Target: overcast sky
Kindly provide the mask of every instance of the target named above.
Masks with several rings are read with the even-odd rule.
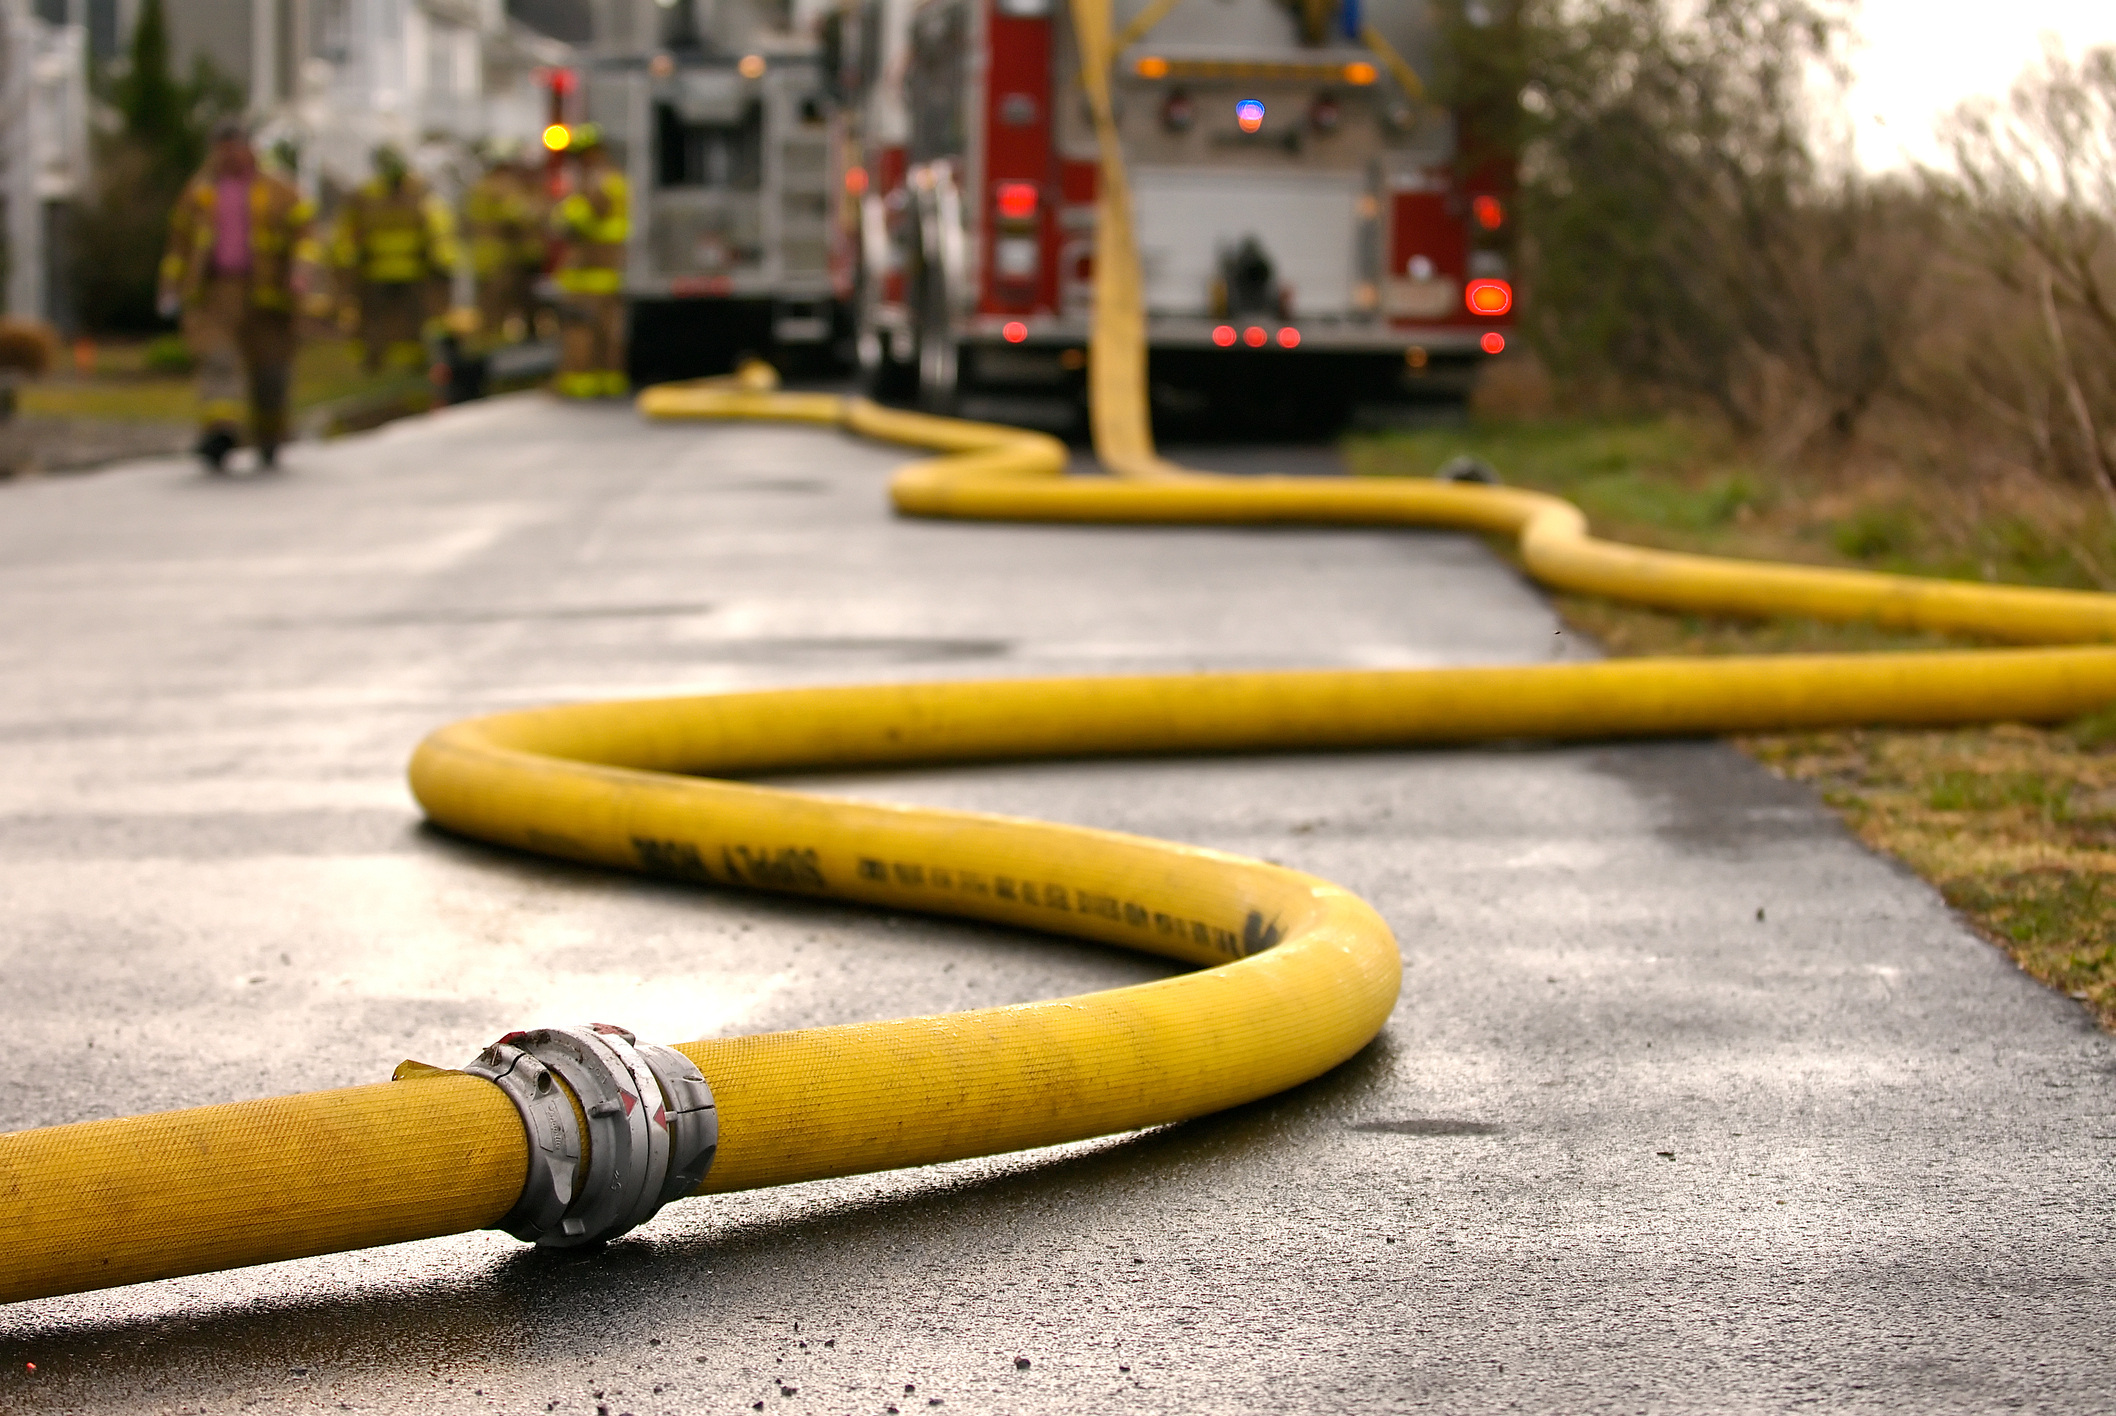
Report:
[[[1856,81],[1849,98],[1860,162],[1871,170],[1901,166],[1904,150],[1925,161],[1937,161],[1940,151],[1931,138],[1934,120],[1960,100],[1975,94],[2002,95],[2018,71],[2038,55],[2041,33],[2056,34],[2074,54],[2094,44],[2116,44],[2116,0],[1914,0],[1863,0],[1859,27],[1867,42],[1852,55]]]

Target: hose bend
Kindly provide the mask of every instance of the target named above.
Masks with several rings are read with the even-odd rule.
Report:
[[[1265,1095],[1333,1067],[1371,1038],[1396,1000],[1401,963],[1391,934],[1369,907],[1336,886],[1286,869],[1184,845],[1035,821],[830,800],[703,776],[1036,756],[1081,749],[1080,722],[1094,721],[1101,751],[1146,750],[1169,742],[1190,682],[1152,679],[1115,692],[1107,679],[1038,684],[894,685],[583,705],[458,723],[431,736],[414,757],[411,782],[424,809],[441,825],[502,844],[711,885],[761,888],[976,919],[1134,948],[1206,968],[1159,982],[1034,1005],[678,1045],[710,1082],[721,1116],[720,1150],[703,1188],[734,1190],[1045,1145],[1193,1116]]]

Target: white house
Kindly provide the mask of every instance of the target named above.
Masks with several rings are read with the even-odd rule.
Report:
[[[180,76],[201,56],[243,86],[262,139],[291,138],[301,148],[303,181],[341,188],[365,176],[371,149],[385,141],[401,146],[444,181],[474,143],[490,138],[533,141],[544,121],[546,102],[538,71],[569,61],[568,28],[584,29],[577,17],[587,0],[162,0]],[[38,0],[80,6],[98,58],[118,58],[127,49],[143,0]]]
[[[21,0],[0,0],[0,159],[0,195],[4,195],[7,260],[6,312],[46,320],[65,327],[71,324],[63,266],[65,224],[76,196],[85,189],[88,173],[85,31],[78,23],[65,23],[65,6]]]

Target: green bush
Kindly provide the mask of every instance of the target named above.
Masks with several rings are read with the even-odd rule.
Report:
[[[96,137],[95,184],[78,214],[71,276],[81,321],[97,331],[146,331],[164,327],[155,310],[158,267],[166,239],[169,212],[182,188],[202,164],[214,120],[242,110],[242,89],[200,57],[187,82],[172,77],[162,0],[145,0],[135,27],[132,51],[120,76],[99,87],[121,121],[118,130]]]
[[[1900,508],[1867,507],[1859,510],[1832,529],[1831,542],[1838,552],[1850,558],[1867,562],[1880,561],[1907,554],[1917,541],[1917,529],[1908,513]]]
[[[193,371],[194,361],[189,347],[180,335],[170,334],[158,337],[150,342],[144,351],[143,366],[150,373],[168,375],[187,375]]]

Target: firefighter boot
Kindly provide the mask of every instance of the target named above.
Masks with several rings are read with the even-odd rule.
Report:
[[[209,474],[222,474],[226,472],[226,459],[239,443],[236,433],[225,425],[214,425],[203,432],[194,450]]]

